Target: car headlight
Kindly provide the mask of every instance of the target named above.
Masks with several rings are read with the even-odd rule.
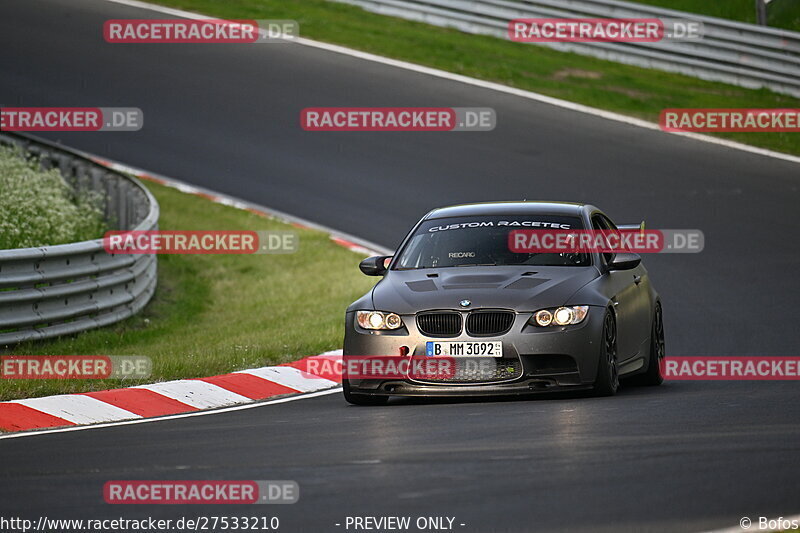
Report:
[[[537,325],[545,327],[550,325],[553,320],[553,316],[552,312],[546,309],[542,309],[544,310],[537,311],[534,316],[535,321]]]
[[[543,309],[536,312],[529,322],[541,327],[546,327],[552,325],[557,325],[561,326],[578,324],[584,320],[588,313],[589,306],[563,306],[555,309]]]
[[[356,321],[361,328],[371,330],[395,330],[403,327],[403,322],[400,316],[395,313],[387,313],[379,311],[356,311]]]

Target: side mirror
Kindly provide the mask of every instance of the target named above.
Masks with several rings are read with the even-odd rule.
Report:
[[[388,266],[393,256],[374,256],[363,260],[359,265],[360,270],[366,275],[371,276],[380,276],[385,274]]]
[[[641,262],[641,258],[638,254],[632,253],[617,253],[612,261],[609,263],[608,268],[611,271],[630,270],[636,268]]]

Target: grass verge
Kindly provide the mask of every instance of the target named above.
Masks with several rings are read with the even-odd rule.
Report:
[[[755,1],[751,0],[724,0],[720,1],[698,0],[628,0],[634,2],[721,18],[754,24],[756,23]],[[800,32],[800,3],[796,0],[773,0],[768,5],[768,24],[772,27],[786,29]]]
[[[298,253],[282,255],[159,255],[158,288],[153,300],[140,314],[113,326],[62,339],[18,345],[13,354],[48,355],[146,355],[153,359],[153,375],[147,382],[214,375],[241,369],[277,364],[342,347],[344,308],[368,290],[375,281],[361,274],[357,267],[359,255],[333,243],[326,233],[296,228],[301,237]],[[154,184],[147,184],[161,205],[160,228],[174,230],[266,230],[295,229],[283,223]],[[137,381],[105,380],[0,380],[0,400],[107,389],[141,384]]]
[[[661,110],[665,108],[800,108],[800,99],[779,95],[765,89],[751,90],[725,84],[709,82],[690,77],[651,70],[494,38],[463,33],[453,30],[370,13],[353,6],[322,0],[229,0],[225,2],[214,0],[155,0],[155,3],[230,19],[293,19],[299,22],[302,36],[495,82],[657,122]],[[800,154],[800,136],[792,133],[722,133],[720,137],[792,154]],[[298,104],[298,115],[304,105]],[[387,98],[386,105],[392,105],[391,99]]]

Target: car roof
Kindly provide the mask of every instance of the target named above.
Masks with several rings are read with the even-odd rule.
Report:
[[[491,215],[519,215],[523,214],[540,215],[580,216],[581,212],[588,205],[583,203],[536,201],[503,201],[501,202],[492,202],[465,204],[451,206],[434,209],[425,216],[425,220],[452,217]]]

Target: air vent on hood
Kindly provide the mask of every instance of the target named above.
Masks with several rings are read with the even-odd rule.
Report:
[[[415,292],[423,292],[436,291],[437,289],[436,284],[431,280],[423,280],[419,281],[407,282],[406,284],[409,289]]]
[[[523,278],[519,279],[505,287],[507,289],[530,289],[548,281],[547,279],[537,278]]]

